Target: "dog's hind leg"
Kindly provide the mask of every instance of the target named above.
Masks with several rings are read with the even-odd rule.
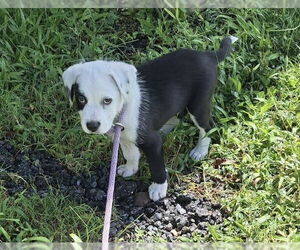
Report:
[[[189,113],[192,120],[199,130],[199,137],[197,145],[194,148],[190,153],[190,157],[198,161],[202,159],[208,154],[208,150],[211,140],[210,138],[206,136],[206,133],[204,128],[200,126],[197,118],[190,113]]]
[[[119,166],[117,172],[120,176],[124,177],[128,177],[134,175],[138,170],[139,161],[140,157],[140,152],[138,147],[133,143],[129,141],[123,140],[120,141],[120,142],[124,158],[126,159],[126,164],[122,165]]]

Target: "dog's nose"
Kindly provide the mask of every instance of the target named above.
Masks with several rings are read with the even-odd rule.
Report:
[[[88,129],[92,132],[93,132],[97,131],[98,127],[99,129],[100,123],[101,122],[95,121],[91,121],[86,123]]]

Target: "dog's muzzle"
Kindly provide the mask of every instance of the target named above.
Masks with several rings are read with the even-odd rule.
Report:
[[[87,129],[91,131],[92,132],[96,132],[98,129],[100,125],[100,122],[96,121],[91,121],[86,123]]]

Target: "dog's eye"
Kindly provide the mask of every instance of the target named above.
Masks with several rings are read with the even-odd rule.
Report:
[[[108,105],[112,102],[112,99],[110,98],[104,98],[103,100],[103,104]]]
[[[86,98],[84,96],[80,95],[78,97],[78,102],[81,104],[85,104],[86,102]]]

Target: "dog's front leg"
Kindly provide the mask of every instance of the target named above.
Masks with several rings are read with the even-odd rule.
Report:
[[[120,176],[124,177],[128,177],[134,175],[138,170],[139,161],[140,157],[140,152],[138,147],[133,143],[129,141],[125,140],[121,140],[120,142],[124,158],[126,159],[126,163],[125,165],[121,165],[119,166],[117,171]]]
[[[154,202],[166,196],[167,192],[168,183],[167,182],[167,175],[164,163],[163,154],[162,139],[158,132],[153,132],[149,134],[140,147],[142,149],[146,156],[150,169],[152,179],[152,183],[149,187],[149,196]]]

